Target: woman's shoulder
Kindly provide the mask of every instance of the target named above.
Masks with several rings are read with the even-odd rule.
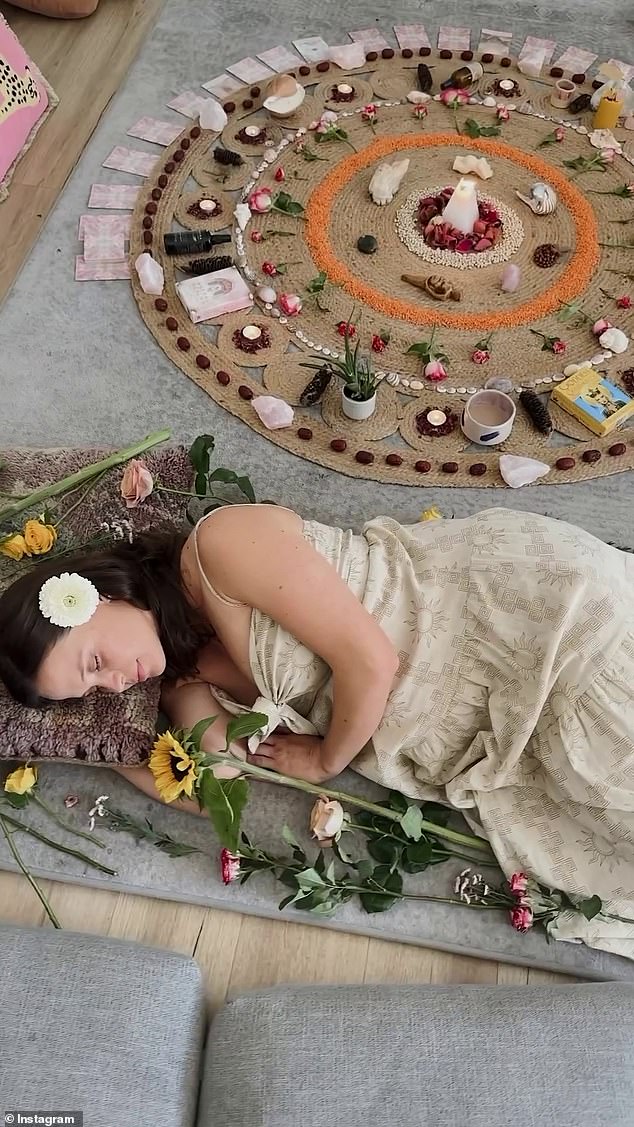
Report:
[[[212,544],[221,540],[226,543],[227,537],[238,538],[259,536],[269,531],[273,533],[277,531],[302,531],[302,518],[291,509],[269,503],[253,504],[226,504],[200,518],[191,535],[200,544]]]

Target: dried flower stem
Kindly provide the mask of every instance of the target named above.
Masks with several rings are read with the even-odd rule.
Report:
[[[122,464],[167,440],[170,436],[170,430],[162,430],[151,434],[141,441],[123,450],[114,453],[99,461],[81,469],[59,481],[42,486],[27,496],[0,508],[0,522],[7,520],[30,508],[34,508],[45,501],[70,491],[111,469]]]
[[[5,819],[11,823],[12,819],[6,819],[6,816],[0,813],[0,826],[16,863],[27,880],[33,889],[36,895],[42,904],[51,922],[56,929],[61,929],[62,926],[54,912],[47,898],[37,883],[24,863],[13,839],[13,834],[8,830]]]
[[[116,871],[102,864],[78,850],[65,846],[60,843],[49,838],[45,835],[21,822],[2,811],[0,815],[0,819],[12,826],[17,830],[24,832],[45,844],[63,853],[71,856],[110,876],[117,875]]]
[[[231,755],[208,754],[207,759],[211,764],[226,765],[238,769],[241,774],[252,776],[273,784],[285,786],[318,796],[322,795],[373,813],[394,822],[395,815],[394,811],[365,799],[323,786],[316,785],[256,766]],[[476,851],[492,852],[489,842],[477,836],[464,834],[422,819],[420,826],[422,832],[430,835]]]
[[[33,792],[31,796],[31,800],[41,807],[58,826],[65,831],[80,837],[101,848],[105,848],[105,844],[93,835],[85,832],[74,827],[57,814],[37,793]]]

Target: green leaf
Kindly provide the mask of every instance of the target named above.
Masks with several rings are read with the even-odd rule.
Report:
[[[428,360],[430,355],[430,346],[428,342],[422,342],[412,345],[407,349],[405,354],[412,354],[417,356],[424,360]]]
[[[451,810],[441,804],[432,802],[427,802],[422,805],[422,813],[425,820],[443,827],[447,826],[451,817]]]
[[[321,293],[324,289],[327,279],[327,275],[325,271],[322,271],[309,281],[305,287],[307,292],[312,294]]]
[[[401,816],[400,821],[401,826],[405,835],[415,841],[419,841],[422,835],[422,825],[423,819],[421,809],[417,806],[413,804],[408,806],[406,812]]]
[[[334,884],[336,879],[335,874],[335,865],[334,861],[331,861],[326,870],[325,876],[327,880],[330,884]]]
[[[197,750],[200,750],[201,741],[206,732],[216,720],[218,716],[211,716],[201,720],[193,727],[189,733],[189,740]]]
[[[281,883],[297,892],[298,888],[295,869],[286,868],[281,870],[278,876],[278,879]]]
[[[390,791],[388,797],[388,801],[390,808],[400,814],[403,814],[407,810],[408,804],[407,800],[402,793],[395,791]]]
[[[256,496],[251,482],[248,476],[244,475],[236,478],[236,484],[245,497],[246,496],[250,503],[256,504]]]
[[[390,909],[399,898],[370,892],[364,892],[359,894],[360,901],[363,908],[368,914],[374,914],[384,912]]]
[[[288,906],[293,903],[296,897],[296,893],[293,893],[284,898],[278,905],[278,910],[281,911]]]
[[[281,835],[283,840],[294,849],[301,850],[301,847],[295,836],[289,826],[285,824],[282,828]]]
[[[401,866],[406,873],[419,873],[425,870],[430,863],[434,848],[431,842],[426,840],[408,846],[405,848],[402,859]]]
[[[9,805],[15,809],[22,809],[27,806],[30,800],[29,795],[25,794],[20,795],[18,794],[7,792],[3,792],[2,797]]]
[[[467,134],[471,138],[500,136],[501,131],[500,126],[497,125],[487,126],[480,125],[475,119],[469,118],[464,122],[463,132]]]
[[[390,865],[396,864],[400,858],[401,848],[393,839],[385,838],[369,839],[367,846],[368,854],[377,862]]]
[[[354,857],[346,849],[342,848],[341,838],[339,842],[333,842],[332,848],[335,855],[343,864],[354,866],[355,864]]]
[[[227,725],[226,734],[227,746],[236,741],[243,739],[247,739],[261,731],[267,724],[268,718],[265,714],[249,712],[237,717],[231,719]]]
[[[366,859],[363,859],[357,862],[356,867],[357,872],[361,881],[365,881],[370,877],[374,870],[372,862]]]
[[[320,850],[316,859],[314,867],[316,872],[322,877],[325,875],[326,870],[326,866],[324,854],[323,850]]]
[[[580,901],[577,906],[579,911],[582,913],[587,920],[591,920],[602,911],[602,900],[597,894],[587,899]]]
[[[245,779],[217,780],[210,769],[202,773],[199,785],[199,797],[201,804],[208,812],[215,830],[222,844],[232,852],[237,852],[239,847],[241,815],[248,799],[249,787]]]
[[[305,891],[323,887],[325,883],[322,877],[313,866],[296,874],[296,881],[300,888]]]
[[[206,475],[209,470],[210,458],[210,453],[214,450],[215,441],[212,435],[204,434],[197,437],[194,441],[189,451],[189,458],[193,468],[197,475]],[[195,491],[204,493],[205,490],[199,491],[197,486]]]
[[[382,865],[375,868],[368,882],[369,885],[374,884],[396,894],[402,893],[403,883],[401,875],[396,871],[392,870],[389,866]]]
[[[219,481],[226,484],[237,484],[238,476],[235,471],[220,467],[213,471],[209,476],[209,481]]]

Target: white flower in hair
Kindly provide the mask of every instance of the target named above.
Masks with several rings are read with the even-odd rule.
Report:
[[[44,583],[39,592],[39,605],[42,615],[58,627],[66,628],[86,624],[96,611],[100,598],[96,587],[86,578],[76,573],[64,573],[59,576],[53,576]]]

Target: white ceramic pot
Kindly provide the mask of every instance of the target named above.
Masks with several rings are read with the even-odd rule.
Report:
[[[516,412],[514,401],[507,394],[491,389],[486,389],[477,392],[470,397],[466,403],[461,418],[461,426],[464,433],[471,442],[491,446],[499,444],[510,436]]]
[[[341,388],[342,409],[345,415],[349,418],[356,421],[362,421],[370,418],[373,414],[376,408],[377,397],[376,393],[368,400],[359,401],[351,399],[346,393],[346,387]]]

